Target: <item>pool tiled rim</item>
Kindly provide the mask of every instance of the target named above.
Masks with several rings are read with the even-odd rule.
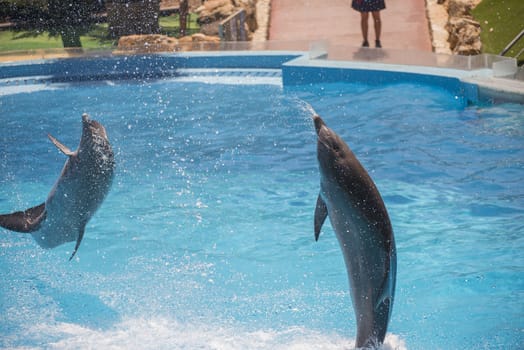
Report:
[[[82,81],[112,79],[149,79],[178,76],[182,69],[229,69],[272,70],[281,70],[283,87],[325,82],[357,82],[369,84],[383,84],[409,82],[440,86],[460,97],[468,104],[475,104],[489,102],[511,102],[524,104],[524,82],[509,79],[497,78],[490,67],[481,67],[477,69],[464,69],[370,62],[349,61],[311,58],[311,53],[302,51],[215,51],[123,56],[115,55],[99,55],[76,58],[23,61],[0,64],[0,87],[17,79],[37,79],[41,81]]]

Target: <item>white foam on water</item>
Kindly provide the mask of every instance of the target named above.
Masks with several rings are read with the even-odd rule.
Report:
[[[237,85],[271,85],[282,86],[282,80],[280,70],[270,69],[257,70],[249,69],[179,69],[178,72],[182,74],[170,80],[181,82],[194,82],[208,84]]]
[[[231,325],[184,323],[171,319],[158,317],[149,319],[141,318],[132,318],[125,320],[108,330],[96,330],[69,323],[40,324],[30,327],[23,337],[41,345],[34,347],[23,346],[23,349],[195,349],[223,350],[268,349],[274,350],[343,349],[353,349],[354,339],[346,338],[334,333],[326,333],[301,327],[291,327],[282,330],[264,329],[250,331]],[[402,350],[407,349],[404,341],[398,335],[388,334],[383,345],[380,350]]]
[[[24,85],[20,85],[4,86],[0,87],[0,96],[5,96],[23,93],[31,93],[41,91],[52,90],[56,90],[57,88],[49,85],[43,84],[28,84]]]

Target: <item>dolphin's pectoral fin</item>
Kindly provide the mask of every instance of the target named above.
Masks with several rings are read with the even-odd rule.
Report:
[[[326,204],[322,198],[319,193],[316,205],[314,219],[314,224],[315,240],[318,241],[320,233],[321,228],[327,216],[328,216],[328,212]]]
[[[393,301],[391,297],[387,297],[378,304],[375,307],[374,313],[375,315],[373,323],[373,331],[374,335],[379,342],[379,344],[383,342],[386,335],[387,329],[388,324],[391,316],[392,306]]]
[[[392,278],[386,277],[383,282],[377,298],[374,305],[373,333],[377,340],[381,343],[383,342],[387,331],[387,327],[391,316],[393,303],[394,294],[393,283]]]
[[[389,294],[389,290],[385,289],[386,290],[383,290],[381,294],[377,300],[375,304],[375,312],[377,312],[382,308],[385,306],[389,306],[390,305],[392,301],[392,297],[390,293]]]
[[[20,211],[16,212],[10,214],[0,215],[0,226],[13,231],[25,233],[30,233],[35,231],[39,229],[41,224],[46,218],[45,202],[39,205],[28,209],[24,211]]]
[[[394,282],[392,278],[386,275],[383,282],[376,301],[374,307],[376,313],[385,312],[390,313],[393,302],[394,294]]]
[[[85,230],[85,227],[82,227],[79,233],[76,243],[75,247],[71,256],[69,260],[70,261],[72,260],[76,253],[79,248],[81,242],[83,238]]]
[[[74,152],[72,151],[67,147],[61,143],[54,137],[52,135],[48,134],[48,137],[55,146],[63,153],[68,156],[70,156],[74,154]]]
[[[377,298],[375,304],[376,311],[382,304],[387,303],[391,307],[392,307],[396,282],[396,255],[393,251],[393,257],[388,257],[386,263],[386,268],[384,271],[383,278]]]

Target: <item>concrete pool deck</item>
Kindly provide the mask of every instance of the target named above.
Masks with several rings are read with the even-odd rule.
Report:
[[[271,5],[268,35],[270,41],[302,42],[307,41],[311,42],[323,42],[324,58],[320,64],[338,67],[342,66],[341,61],[348,61],[351,68],[364,69],[362,63],[367,69],[384,70],[383,65],[391,65],[404,64],[403,68],[394,66],[397,71],[407,70],[412,72],[413,66],[428,67],[442,67],[450,70],[441,72],[430,69],[434,74],[453,75],[479,85],[481,93],[485,97],[492,96],[491,100],[524,103],[524,81],[507,78],[516,72],[517,66],[511,67],[511,62],[507,62],[501,73],[495,64],[495,70],[478,72],[461,72],[454,61],[466,62],[468,58],[433,53],[432,35],[428,18],[430,14],[424,0],[386,1],[386,9],[381,11],[382,27],[381,41],[383,50],[361,49],[362,36],[360,26],[360,14],[351,8],[351,0],[330,0],[328,7],[325,0],[270,0]],[[374,31],[370,17],[368,39],[373,47]],[[476,68],[461,63],[459,68],[471,70]],[[419,72],[430,68],[414,68]],[[488,63],[481,68],[493,68]],[[385,66],[386,71],[393,68]]]
[[[362,36],[360,26],[360,14],[351,8],[351,0],[329,0],[329,6],[326,0],[271,0],[271,11],[269,25],[269,41],[310,41],[327,40],[334,44],[351,46],[356,47],[362,44]],[[382,29],[381,41],[384,48],[413,51],[432,52],[431,38],[424,0],[413,0],[391,1],[386,0],[386,9],[381,11]],[[374,46],[375,37],[372,20],[370,17],[368,38],[371,46]]]

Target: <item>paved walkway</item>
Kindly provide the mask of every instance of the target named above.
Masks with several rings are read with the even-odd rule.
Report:
[[[362,37],[360,27],[360,14],[351,8],[351,0],[271,0],[271,11],[269,33],[269,40],[280,41],[306,41],[329,40],[331,44],[339,45],[360,46],[362,42]],[[381,40],[383,48],[402,50],[432,52],[432,46],[424,0],[386,0],[386,9],[381,11],[382,25],[382,33]],[[372,20],[370,15],[369,26],[369,43],[374,46],[374,32]]]

